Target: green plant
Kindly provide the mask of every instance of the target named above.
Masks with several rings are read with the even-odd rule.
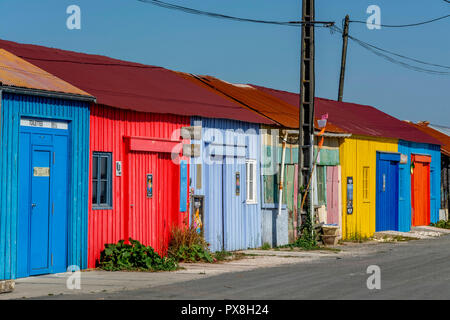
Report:
[[[232,257],[234,253],[226,251],[222,250],[224,251],[218,251],[214,253],[214,257],[216,260],[217,261],[222,261],[233,258]]]
[[[261,249],[263,250],[267,250],[271,249],[271,245],[269,243],[265,242],[262,246]]]
[[[308,250],[315,249],[318,247],[316,237],[316,232],[313,227],[313,222],[311,221],[311,217],[309,213],[309,205],[308,207],[305,222],[298,228],[300,235],[293,244],[294,247],[299,247]]]
[[[104,249],[101,253],[99,264],[99,268],[109,271],[129,270],[138,271],[144,270],[145,271],[172,271],[178,269],[178,264],[174,259],[166,257],[162,257],[157,253],[156,253],[152,247],[143,245],[139,242],[130,238],[129,240],[130,244],[126,244],[124,240],[120,240],[117,244],[106,244]]]
[[[212,263],[214,259],[209,250],[209,244],[205,240],[202,232],[198,233],[196,228],[193,226],[188,227],[184,226],[179,227],[173,227],[171,234],[171,238],[168,250],[168,256],[179,262],[193,262],[202,261]]]
[[[431,223],[431,226],[439,228],[448,229],[450,229],[450,221],[442,220],[439,221],[435,223]]]
[[[372,240],[372,237],[363,236],[359,233],[353,233],[348,236],[347,236],[345,240],[342,241],[347,242],[356,242],[360,243]]]
[[[392,237],[392,241],[397,242],[403,242],[413,240],[419,240],[418,238],[405,236],[397,235]]]

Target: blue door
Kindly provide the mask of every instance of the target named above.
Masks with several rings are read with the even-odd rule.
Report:
[[[392,153],[385,153],[377,152],[377,165],[376,194],[376,231],[385,231],[389,230],[398,231],[399,220],[399,170],[400,154]]]
[[[51,187],[50,178],[53,149],[52,147],[38,146],[32,146],[31,162],[32,164],[31,187],[30,229],[30,275],[46,273],[49,273],[51,261],[50,249],[51,229]]]
[[[68,177],[68,163],[69,127],[67,123],[43,120],[21,119],[19,141],[19,208],[18,261],[18,277],[60,272],[65,272],[67,267],[67,237],[68,203],[67,198],[70,191]]]

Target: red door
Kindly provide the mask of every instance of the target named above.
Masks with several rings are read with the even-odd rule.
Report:
[[[417,226],[430,225],[430,169],[431,157],[422,155],[412,155],[412,173],[411,177],[412,195],[412,225]]]
[[[165,254],[169,243],[172,228],[181,225],[187,212],[180,212],[180,165],[172,159],[170,151],[177,142],[153,138],[131,137],[126,140],[128,144],[126,150],[125,179],[128,184],[125,188],[127,191],[125,205],[128,212],[127,230],[126,234],[133,239],[139,241],[143,244],[151,246],[160,254]]]

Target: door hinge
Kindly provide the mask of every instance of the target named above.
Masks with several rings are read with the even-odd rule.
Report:
[[[53,267],[53,252],[51,255],[51,264]]]
[[[55,152],[53,152],[53,164],[55,164]]]
[[[54,215],[54,201],[52,204],[52,215]]]

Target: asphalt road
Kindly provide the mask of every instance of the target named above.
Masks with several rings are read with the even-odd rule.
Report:
[[[187,282],[117,293],[86,294],[73,296],[43,297],[43,299],[208,299],[262,299],[450,299],[450,235],[433,240],[419,240],[394,244],[381,244],[377,253],[365,257],[325,258],[313,263],[302,263],[273,268],[263,268],[248,272],[230,273]],[[368,290],[366,282],[368,278],[367,269],[369,265],[378,265],[381,271],[381,289]]]

